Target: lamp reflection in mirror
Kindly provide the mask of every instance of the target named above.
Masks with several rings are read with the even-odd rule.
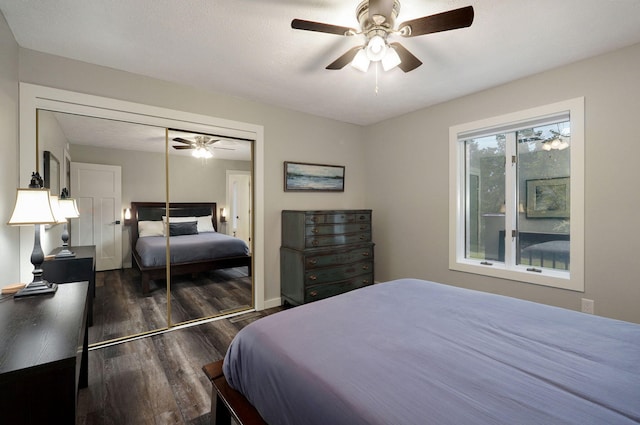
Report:
[[[222,223],[226,223],[226,210],[225,208],[221,208],[220,211],[220,222]]]
[[[57,220],[52,209],[49,189],[42,189],[42,179],[38,172],[32,173],[30,187],[25,189],[18,188],[14,210],[7,224],[18,226],[34,225],[35,230],[34,243],[34,247],[31,256],[31,262],[34,266],[33,275],[33,281],[15,294],[13,298],[45,294],[54,294],[57,290],[57,284],[48,282],[42,278],[43,271],[41,267],[44,260],[44,254],[40,242],[40,231],[43,224],[57,224]]]
[[[64,229],[61,237],[63,242],[62,249],[55,257],[57,258],[74,257],[75,253],[69,250],[68,245],[69,236],[68,229],[68,219],[80,217],[75,199],[70,198],[67,188],[63,188],[60,196],[58,200],[58,209],[63,219]]]

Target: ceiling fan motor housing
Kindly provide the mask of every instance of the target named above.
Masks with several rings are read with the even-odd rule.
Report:
[[[392,32],[395,26],[395,22],[400,10],[400,3],[398,0],[394,0],[392,10],[390,16],[384,17],[385,16],[376,15],[370,16],[369,11],[369,1],[365,0],[358,5],[356,9],[357,18],[361,28],[362,33],[365,34],[368,40],[375,35],[379,35],[385,39],[388,33]]]

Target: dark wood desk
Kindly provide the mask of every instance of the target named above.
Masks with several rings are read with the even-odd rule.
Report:
[[[96,251],[95,246],[80,246],[76,247],[69,247],[69,250],[75,253],[75,257],[52,258],[48,259],[42,264],[43,278],[53,283],[64,283],[85,281],[89,282],[88,326],[93,326],[93,299],[95,296],[95,253]],[[50,255],[55,255],[60,252],[62,248],[58,247],[51,252]]]
[[[10,296],[3,297],[0,304],[0,422],[10,424],[75,424],[78,388],[88,386],[88,335],[86,323],[88,300],[88,282],[76,282],[58,286],[57,293],[50,295],[43,295],[14,299]]]

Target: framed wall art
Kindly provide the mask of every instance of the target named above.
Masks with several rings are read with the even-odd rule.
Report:
[[[570,177],[563,177],[561,178],[556,178],[532,180],[527,180],[526,184],[527,194],[527,205],[526,212],[527,218],[570,218]]]
[[[333,165],[302,163],[284,161],[284,191],[305,191],[328,192],[344,192],[345,167]]]

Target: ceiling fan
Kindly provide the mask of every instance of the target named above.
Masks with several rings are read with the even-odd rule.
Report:
[[[395,22],[400,10],[400,0],[364,0],[356,7],[356,14],[360,27],[360,31],[352,28],[299,19],[293,19],[290,26],[295,29],[320,32],[345,36],[364,34],[366,40],[364,45],[352,48],[326,67],[326,69],[333,70],[341,69],[349,63],[361,71],[366,72],[371,62],[381,62],[385,71],[397,66],[406,73],[420,66],[422,62],[398,42],[388,43],[389,36],[411,37],[461,28],[468,27],[472,24],[474,17],[474,7],[470,6],[406,21],[395,27]]]
[[[218,146],[213,146],[215,143],[220,142],[220,139],[214,139],[209,136],[198,135],[192,140],[177,137],[171,140],[184,144],[182,145],[173,145],[173,148],[178,150],[193,149],[194,151],[192,155],[198,158],[211,158],[213,155],[209,149],[236,150],[233,148]]]

